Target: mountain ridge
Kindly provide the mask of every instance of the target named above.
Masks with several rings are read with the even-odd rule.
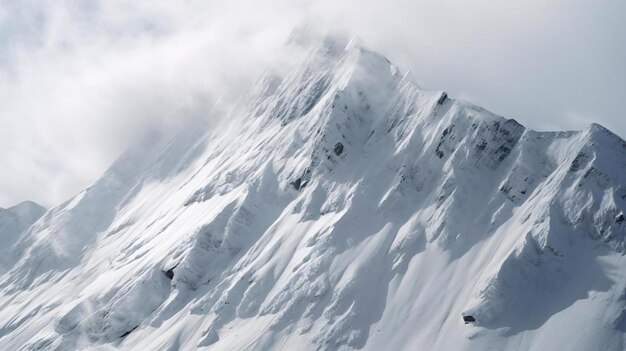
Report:
[[[353,40],[305,41],[304,58],[285,75],[268,71],[220,129],[204,130],[208,124],[190,126],[169,142],[152,135],[121,157],[101,179],[71,200],[51,210],[19,238],[9,269],[0,278],[2,317],[0,345],[10,349],[94,349],[110,347],[125,349],[274,349],[284,347],[310,349],[555,349],[623,349],[625,326],[624,246],[626,191],[624,141],[597,124],[579,132],[536,132],[467,102],[451,99],[443,92],[424,92],[384,57],[361,47]],[[463,316],[471,316],[475,321],[464,325]]]

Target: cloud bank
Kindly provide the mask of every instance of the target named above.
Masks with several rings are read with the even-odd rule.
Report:
[[[264,68],[282,60],[282,43],[294,27],[304,24],[321,29],[354,34],[368,46],[383,53],[404,70],[409,70],[424,89],[447,90],[451,96],[464,98],[535,129],[579,129],[594,120],[626,137],[621,104],[626,100],[625,37],[626,2],[606,0],[594,2],[580,0],[532,1],[519,2],[442,0],[437,2],[421,0],[365,1],[241,0],[227,1],[60,1],[0,1],[0,204],[4,207],[28,198],[49,206],[60,203],[96,179],[142,130],[151,127],[174,129],[185,116],[204,115],[217,99],[234,100]]]

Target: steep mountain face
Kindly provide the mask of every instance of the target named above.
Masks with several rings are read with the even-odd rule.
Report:
[[[0,208],[0,239],[3,243],[0,247],[0,269],[5,264],[4,260],[9,251],[11,246],[18,241],[18,236],[35,222],[45,213],[46,209],[43,207],[31,201],[25,201],[7,209]]]
[[[17,239],[0,271],[0,349],[34,350],[116,349],[161,350],[367,349],[372,350],[551,350],[623,350],[626,346],[626,262],[624,258],[626,226],[626,142],[597,124],[578,132],[537,132],[468,103],[448,98],[444,92],[424,92],[384,57],[342,39],[307,40],[296,38],[293,45],[306,46],[306,58],[287,74],[266,73],[219,129],[196,123],[165,145],[154,135],[121,157],[100,180],[66,203],[51,210]]]

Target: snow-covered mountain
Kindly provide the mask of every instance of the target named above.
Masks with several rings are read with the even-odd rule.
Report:
[[[0,350],[132,349],[137,350],[345,350],[623,350],[626,346],[626,218],[626,142],[597,124],[576,132],[537,132],[471,104],[449,98],[444,92],[422,91],[385,58],[350,41],[329,37],[319,41],[301,35],[290,42],[305,48],[305,57],[286,74],[267,72],[219,127],[197,122],[167,142],[152,134],[121,157],[97,182],[66,203],[51,210],[19,236],[0,269]]]
[[[41,217],[45,213],[46,209],[40,205],[31,201],[25,201],[7,209],[0,208],[0,240],[2,241],[2,245],[0,245],[0,267],[2,267],[4,258],[9,252],[12,245],[17,242],[18,236]]]

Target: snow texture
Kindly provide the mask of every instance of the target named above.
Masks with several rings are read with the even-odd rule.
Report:
[[[440,92],[423,91],[384,57],[345,39],[329,37],[319,40],[297,35],[289,43],[307,51],[305,57],[286,74],[268,71],[219,128],[196,123],[169,141],[152,134],[123,155],[98,181],[66,203],[52,209],[30,227],[43,210],[35,206],[14,221],[5,219],[13,210],[0,210],[0,233],[5,242],[0,275],[0,350],[197,350],[624,350],[626,346],[626,219],[626,142],[597,124],[575,132],[538,132]]]

